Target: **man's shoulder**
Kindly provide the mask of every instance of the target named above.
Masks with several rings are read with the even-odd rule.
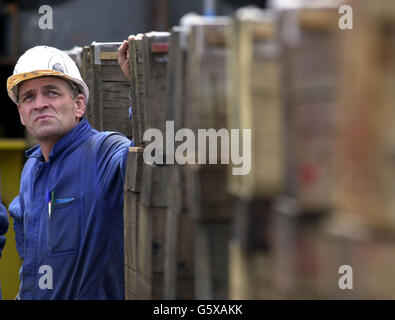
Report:
[[[110,146],[114,144],[126,144],[130,145],[131,141],[124,135],[122,133],[109,131],[101,131],[103,132],[98,132],[89,138],[90,142],[95,144],[95,145],[99,147],[103,145]]]
[[[115,152],[121,150],[128,149],[131,144],[131,140],[130,140],[124,135],[118,132],[105,131],[101,132],[98,132],[90,137],[87,142],[87,147],[96,153],[102,154],[112,150]]]
[[[100,137],[117,137],[119,139],[124,139],[129,140],[125,135],[119,132],[111,131],[97,131],[95,135],[97,138]]]

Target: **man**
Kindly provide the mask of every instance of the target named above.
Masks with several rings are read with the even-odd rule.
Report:
[[[0,198],[0,257],[1,259],[1,254],[5,244],[6,240],[6,239],[3,235],[7,232],[8,228],[8,218],[6,208],[2,205],[1,200],[1,195]],[[1,298],[1,286],[0,288],[0,300]]]
[[[21,284],[18,299],[124,299],[123,188],[127,154],[131,141],[119,133],[95,131],[83,117],[89,96],[89,91],[72,59],[60,50],[45,46],[39,46],[28,50],[19,59],[12,74],[7,81],[8,94],[17,106],[21,122],[40,144],[26,151],[27,160],[23,169],[19,196],[14,199],[9,208],[10,214],[14,219],[17,249],[23,261],[20,273]]]

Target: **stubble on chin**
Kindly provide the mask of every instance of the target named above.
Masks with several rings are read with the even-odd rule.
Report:
[[[62,134],[61,133],[59,129],[60,129],[57,123],[53,123],[49,124],[45,124],[39,125],[29,128],[27,128],[27,130],[36,140],[41,141],[51,140],[55,139]]]

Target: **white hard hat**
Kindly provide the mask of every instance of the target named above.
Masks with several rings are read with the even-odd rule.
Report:
[[[16,64],[12,75],[7,80],[7,89],[9,97],[17,104],[17,89],[19,84],[24,81],[39,77],[48,76],[56,76],[75,83],[80,89],[81,93],[85,96],[86,104],[88,103],[89,93],[88,87],[82,78],[76,64],[67,54],[60,50],[52,47],[44,46],[36,46],[26,51],[18,60]]]

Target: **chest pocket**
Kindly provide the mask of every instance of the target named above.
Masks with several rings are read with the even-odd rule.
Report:
[[[80,242],[83,219],[83,198],[72,198],[68,199],[60,199],[56,201],[51,212],[51,217],[47,214],[46,222],[47,232],[47,243],[50,254],[54,254],[58,255],[63,254],[69,254],[78,251]]]

